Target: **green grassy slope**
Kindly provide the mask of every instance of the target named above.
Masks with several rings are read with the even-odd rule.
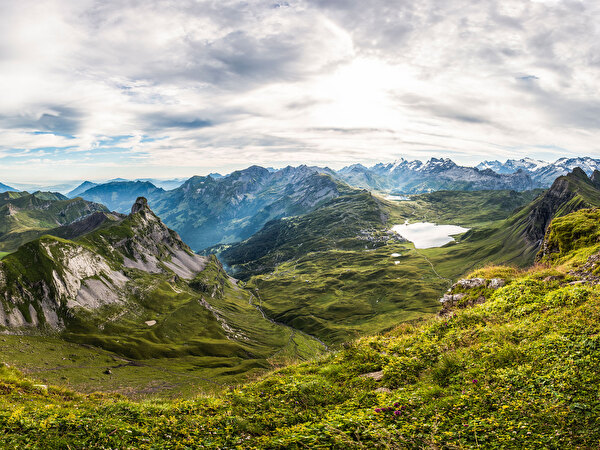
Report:
[[[390,214],[390,205],[365,191],[357,191],[329,201],[314,211],[304,215],[275,220],[267,223],[261,230],[244,242],[215,248],[219,253],[220,258],[232,269],[234,274],[242,279],[247,279],[250,275],[271,271],[280,263],[294,259],[312,252],[322,252],[332,250],[355,250],[368,248],[372,249],[382,245],[393,238],[380,233],[384,228]]]
[[[109,212],[105,206],[87,201],[80,198],[70,199],[58,193],[42,192],[36,192],[32,194],[25,192],[5,192],[0,195],[0,250],[7,252],[15,251],[21,245],[37,238],[55,228],[63,226],[95,212]]]
[[[522,192],[501,190],[495,191],[440,191],[410,196],[410,200],[392,202],[396,205],[397,215],[405,217],[411,222],[419,221],[443,224],[453,224],[471,228],[484,226],[497,221],[505,219],[511,215],[515,210],[528,204],[545,191],[540,189]]]
[[[504,277],[508,284],[487,294],[487,301],[474,307],[456,310],[451,318],[436,318],[402,325],[386,334],[362,338],[315,360],[280,369],[253,383],[216,395],[206,395],[190,401],[137,403],[112,396],[85,396],[56,388],[39,386],[8,367],[0,369],[0,444],[9,447],[54,448],[66,447],[205,448],[529,448],[596,448],[600,438],[598,386],[600,382],[600,289],[581,273],[598,252],[597,241],[576,240],[573,248],[559,250],[559,265],[539,266],[524,271],[495,266],[476,272],[471,276]],[[549,230],[549,242],[562,241],[567,232],[595,218],[594,234],[599,234],[600,212],[581,211],[566,217]],[[572,258],[587,252],[592,259]]]

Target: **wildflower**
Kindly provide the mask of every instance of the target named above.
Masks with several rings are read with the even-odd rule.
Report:
[[[402,410],[406,409],[406,406],[404,405],[402,405],[400,409]]]
[[[394,410],[394,415],[397,416],[399,416],[401,413],[401,411],[397,410],[395,412]]]
[[[400,405],[397,401],[393,406],[397,408],[400,406]]]
[[[376,408],[375,411],[377,413],[381,412],[382,410],[380,408]]]
[[[473,379],[472,382],[473,384],[474,382],[474,384],[478,382],[478,380],[477,379]]]

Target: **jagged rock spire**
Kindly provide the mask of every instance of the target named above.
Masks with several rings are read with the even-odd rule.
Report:
[[[133,205],[131,210],[131,214],[133,214],[137,213],[141,211],[149,211],[148,203],[146,198],[144,197],[138,197]]]
[[[587,175],[584,170],[579,167],[575,167],[570,174],[584,180],[589,180],[588,176]]]

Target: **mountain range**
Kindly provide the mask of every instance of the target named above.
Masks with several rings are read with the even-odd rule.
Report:
[[[261,262],[244,268],[262,272],[244,282],[231,279],[214,256],[196,256],[149,208],[144,198],[137,199],[126,218],[97,211],[81,221],[104,215],[105,219],[97,228],[71,240],[45,236],[25,244],[0,262],[0,301],[5,326],[0,341],[3,359],[28,373],[0,364],[0,446],[15,448],[187,448],[596,448],[600,433],[597,427],[600,329],[600,171],[588,175],[577,167],[543,191],[442,191],[418,195],[404,201],[387,201],[376,195],[355,190],[335,197],[302,216],[272,220],[244,243],[228,246],[232,258]],[[394,222],[426,219],[459,223],[473,228],[440,248],[419,249],[385,230]],[[163,395],[178,386],[192,385],[186,399],[167,400]],[[333,352],[302,329],[329,336]],[[198,383],[214,383],[198,395]],[[241,373],[253,375],[234,387]],[[135,401],[141,394],[153,397],[153,401]],[[507,266],[489,264],[503,260],[513,263]]]
[[[402,158],[392,163],[386,164],[380,163],[368,168],[359,164],[348,166],[336,172],[337,176],[352,186],[395,193],[412,194],[442,190],[488,190],[511,189],[520,191],[532,189],[549,187],[556,178],[571,171],[576,167],[580,167],[590,176],[594,170],[600,169],[600,159],[586,158],[562,158],[553,163],[548,163],[527,158],[519,160],[507,160],[504,164],[497,161],[485,161],[474,167],[461,166],[446,158],[432,158],[425,163],[418,160],[409,161]]]
[[[305,166],[289,167],[275,171],[256,166],[252,166],[246,169],[234,172],[224,177],[193,177],[177,188],[166,191],[147,181],[119,181],[92,186],[82,192],[75,191],[73,195],[81,196],[87,200],[106,204],[110,210],[125,212],[138,196],[145,196],[152,207],[167,225],[175,229],[195,251],[220,243],[228,243],[246,239],[257,231],[268,221],[276,218],[301,214],[310,211],[320,204],[345,192],[352,190],[349,186],[316,169]]]
[[[144,196],[167,225],[176,230],[196,252],[218,244],[228,244],[246,239],[261,229],[270,220],[302,214],[312,211],[315,207],[354,188],[404,195],[443,190],[457,191],[506,190],[523,191],[550,186],[548,180],[569,172],[568,168],[580,163],[589,176],[600,162],[591,158],[563,159],[551,164],[530,159],[510,160],[505,163],[483,163],[476,168],[457,165],[449,159],[432,158],[428,162],[399,160],[392,164],[377,164],[369,168],[356,164],[336,171],[326,168],[302,166],[275,170],[254,166],[223,176],[192,177],[175,189],[165,190],[148,181],[115,180],[101,185],[86,181],[70,193],[71,197],[80,196],[88,200],[106,205],[110,210],[125,213],[138,196]]]
[[[530,174],[533,180],[539,183],[541,187],[547,187],[559,176],[567,174],[577,167],[583,170],[589,177],[596,170],[600,170],[600,159],[596,159],[588,157],[578,157],[576,158],[561,158],[552,163],[547,162],[530,158],[524,158],[519,160],[509,159],[502,163],[496,160],[492,161],[484,161],[475,167],[481,170],[490,169],[500,174],[510,174],[522,170]]]

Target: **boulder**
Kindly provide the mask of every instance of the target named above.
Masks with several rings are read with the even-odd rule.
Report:
[[[465,289],[473,289],[487,285],[486,284],[486,280],[483,278],[473,278],[469,279],[462,279],[457,281],[453,287],[457,287],[459,286]]]
[[[489,280],[487,284],[487,288],[492,289],[497,289],[506,285],[506,281],[504,279],[498,278],[493,278]]]
[[[379,370],[381,371],[370,372],[372,373],[367,373],[360,375],[360,377],[365,378],[371,378],[374,380],[379,382],[380,381],[383,379],[383,371]]]

